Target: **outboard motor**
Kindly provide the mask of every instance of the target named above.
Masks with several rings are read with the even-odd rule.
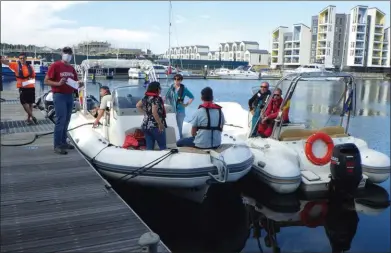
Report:
[[[362,171],[361,158],[360,153],[356,145],[352,143],[346,143],[342,144],[335,145],[333,151],[330,163],[331,179],[330,185],[335,188],[334,190],[351,194],[355,193],[362,178]]]

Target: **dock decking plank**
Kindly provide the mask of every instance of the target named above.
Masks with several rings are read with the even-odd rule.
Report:
[[[88,252],[141,252],[137,241],[141,235],[150,230],[113,190],[84,159],[77,151],[71,150],[68,155],[58,155],[53,152],[52,144],[53,136],[49,135],[38,139],[30,145],[17,147],[1,147],[1,252]],[[33,112],[42,125],[34,126],[26,126],[23,121],[24,114],[20,105],[13,103],[2,103],[1,112],[1,144],[28,142],[34,138],[34,134],[47,132],[52,128],[38,111]],[[159,245],[159,252],[170,252],[162,242]]]

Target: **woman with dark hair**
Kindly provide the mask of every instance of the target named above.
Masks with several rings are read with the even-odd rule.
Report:
[[[142,129],[144,133],[146,142],[146,150],[153,150],[155,145],[155,140],[158,144],[160,150],[166,149],[166,139],[165,128],[167,127],[165,117],[166,119],[166,114],[163,100],[160,96],[161,88],[159,82],[151,82],[148,87],[146,92],[144,98],[138,102],[136,106],[140,111],[144,113],[144,118],[142,124]]]

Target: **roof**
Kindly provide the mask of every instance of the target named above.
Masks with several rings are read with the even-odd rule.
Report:
[[[322,13],[323,12],[330,7],[337,7],[334,5],[328,5],[328,6],[322,9],[319,13]]]
[[[278,26],[277,28],[272,31],[272,33],[273,33],[281,28],[289,28],[285,26]]]
[[[196,54],[203,55],[208,55],[208,53],[206,52],[199,52]]]
[[[304,26],[310,29],[311,28],[306,25],[302,23],[297,23],[292,26],[300,25]]]
[[[250,44],[255,45],[259,45],[259,43],[255,41],[241,41],[245,44]]]
[[[196,45],[193,47],[202,48],[209,48],[209,46],[201,45]]]
[[[379,12],[384,15],[386,15],[386,14],[376,7],[372,7],[367,9],[375,9]]]
[[[224,44],[228,44],[230,46],[234,43],[232,42],[227,42]]]
[[[215,53],[220,51],[209,51],[209,53],[213,54],[214,53]]]
[[[264,54],[268,54],[270,53],[266,50],[262,49],[249,49],[245,50],[248,51],[250,53]]]
[[[361,5],[357,5],[352,8],[351,9],[351,10],[357,8],[357,7],[361,7],[368,8],[368,6]]]

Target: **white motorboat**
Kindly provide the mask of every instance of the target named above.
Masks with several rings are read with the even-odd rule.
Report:
[[[220,72],[216,73],[214,73],[222,79],[237,79],[242,80],[240,79],[256,80],[260,79],[260,73],[255,71],[252,66],[248,65],[250,66],[240,66],[233,70],[220,70]]]
[[[150,70],[150,66],[143,66],[141,67],[135,67],[129,68],[128,72],[129,78],[134,79],[144,79],[146,75],[149,75]],[[172,71],[170,75],[167,75],[167,71],[168,67],[163,65],[152,65],[153,68],[157,78],[160,79],[171,78],[174,74],[175,76],[176,72],[175,68],[172,68]]]
[[[301,80],[305,80],[309,81],[314,80],[316,81],[320,80],[333,81],[337,81],[341,80],[341,77],[339,77],[327,76],[328,73],[332,73],[332,71],[326,70],[325,65],[323,64],[319,64],[315,63],[313,64],[303,65],[298,67],[298,68],[291,70],[285,70],[283,71],[283,75],[292,75],[293,78],[296,74],[307,73],[311,73],[315,72],[325,74],[323,75],[319,75],[318,77],[308,78],[304,78]]]
[[[122,148],[126,136],[131,134],[140,129],[144,115],[137,110],[136,104],[144,95],[146,89],[141,86],[124,86],[115,88],[112,92],[112,101],[110,105],[110,111],[102,121],[102,125],[92,129],[91,124],[95,119],[87,110],[87,102],[83,96],[83,109],[73,114],[68,129],[75,129],[68,132],[70,138],[77,148],[95,167],[98,171],[111,180],[116,180],[148,186],[165,188],[197,202],[201,203],[208,188],[211,183],[227,183],[237,181],[250,171],[254,158],[249,148],[245,146],[238,140],[234,140],[226,136],[222,137],[222,144],[217,150],[204,150],[193,148],[177,148],[176,143],[179,137],[174,106],[165,103],[167,126],[166,130],[167,144],[168,149],[161,151],[157,149],[152,151]],[[88,94],[85,86],[84,94]]]
[[[220,68],[210,71],[209,75],[212,76],[223,76],[228,74],[230,70],[231,69],[225,68]]]
[[[344,168],[339,169],[353,174],[362,171],[362,177],[358,187],[361,188],[365,186],[367,179],[374,183],[381,183],[388,179],[390,174],[390,158],[386,155],[370,148],[364,140],[351,136],[348,132],[350,117],[350,111],[341,114],[340,126],[329,126],[317,129],[306,129],[305,124],[289,123],[279,124],[279,118],[276,119],[272,136],[268,138],[254,137],[248,137],[251,130],[252,115],[239,104],[231,102],[220,102],[226,119],[225,131],[230,138],[244,140],[251,149],[255,158],[253,166],[253,172],[257,177],[279,193],[289,193],[294,191],[300,186],[304,192],[309,192],[325,191],[331,179],[330,173],[331,168],[337,166],[353,167],[351,171]],[[352,76],[344,73],[329,73],[330,76],[342,77],[347,81],[345,90],[341,98],[346,94],[347,101],[354,103],[355,82]],[[282,104],[281,109],[290,102],[297,85],[301,78],[316,77],[317,73],[302,73],[292,80]],[[187,123],[183,130],[188,134],[190,127]],[[277,87],[281,85],[284,78],[278,82]],[[343,126],[344,119],[347,123]],[[352,147],[344,147],[340,144]],[[337,146],[340,150],[336,150]]]

